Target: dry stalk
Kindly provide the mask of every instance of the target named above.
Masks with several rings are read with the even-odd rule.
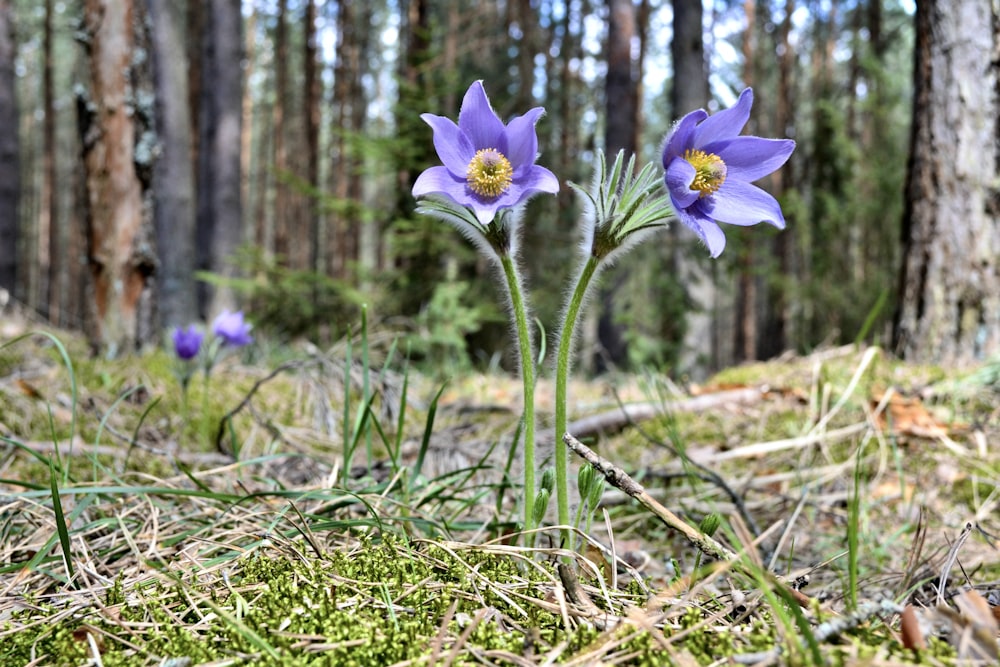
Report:
[[[568,432],[567,433],[562,437],[567,446],[604,476],[609,483],[635,499],[671,529],[678,532],[694,546],[709,557],[728,562],[733,569],[753,579],[760,577],[741,562],[739,555],[686,522],[646,492],[644,487],[631,478],[626,472],[608,460],[598,455]],[[765,573],[774,585],[781,588],[804,608],[808,608],[812,599],[800,592],[789,587],[775,576]]]

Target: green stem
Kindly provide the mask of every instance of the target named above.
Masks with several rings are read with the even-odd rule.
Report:
[[[573,347],[574,333],[579,313],[582,307],[587,290],[600,262],[599,258],[590,256],[580,275],[574,292],[566,310],[564,322],[559,337],[556,373],[555,404],[555,463],[558,516],[560,525],[568,526],[570,521],[568,490],[568,453],[563,438],[567,428],[567,386],[570,367],[570,358]],[[567,540],[572,535],[566,535]]]
[[[206,443],[210,440],[209,425],[210,422],[208,414],[209,410],[209,396],[210,370],[206,370],[204,374],[203,390],[201,408],[201,412],[199,416],[198,436],[202,443]]]
[[[513,316],[518,337],[520,364],[523,386],[524,418],[524,530],[529,531],[533,528],[534,518],[535,486],[535,424],[534,401],[534,359],[525,306],[513,261],[508,253],[499,252],[501,263],[505,275],[512,306]]]
[[[184,368],[184,377],[181,378],[182,404],[181,439],[182,442],[186,441],[186,437],[190,429],[190,416],[189,393],[189,388],[191,377],[189,368]]]

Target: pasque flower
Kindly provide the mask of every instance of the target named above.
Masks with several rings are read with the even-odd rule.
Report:
[[[444,165],[426,169],[416,180],[412,192],[415,197],[433,194],[444,195],[460,205],[472,208],[480,224],[487,225],[492,221],[498,209],[514,207],[538,192],[555,193],[559,190],[559,181],[552,172],[536,164],[538,145],[535,124],[544,111],[541,107],[534,108],[505,125],[492,109],[481,81],[475,81],[464,96],[457,124],[448,118],[427,113],[420,117],[432,127],[435,150]]]
[[[782,230],[786,224],[778,202],[771,195],[751,183],[779,169],[787,160],[795,148],[795,142],[787,139],[771,139],[739,135],[749,118],[753,100],[752,89],[746,88],[734,106],[710,116],[702,109],[687,114],[679,121],[665,143],[662,158],[665,173],[664,180],[677,216],[684,224],[696,232],[707,245],[712,257],[720,256],[727,240],[718,222],[744,226],[767,222]]]
[[[217,336],[227,345],[234,347],[241,347],[253,342],[253,338],[250,334],[251,325],[245,322],[242,311],[231,312],[226,310],[217,316],[212,325],[212,331]]]
[[[186,328],[177,327],[174,331],[172,335],[175,352],[178,358],[185,361],[191,360],[198,355],[204,336],[194,325],[190,325]]]

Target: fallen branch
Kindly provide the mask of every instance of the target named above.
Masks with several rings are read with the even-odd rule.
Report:
[[[756,572],[744,565],[739,555],[686,522],[646,492],[643,486],[634,480],[622,469],[594,452],[568,432],[562,437],[567,446],[604,476],[607,481],[636,500],[671,529],[680,533],[694,546],[707,556],[729,563],[733,569],[753,579],[765,577],[803,607],[807,609],[812,599],[797,590],[793,589],[769,572],[761,570]]]
[[[576,420],[569,424],[568,431],[579,437],[586,437],[600,433],[613,434],[621,431],[637,422],[649,420],[662,415],[674,413],[696,413],[715,410],[728,405],[751,405],[761,401],[766,393],[762,388],[741,388],[710,393],[674,401],[657,401],[624,405],[608,411]],[[539,434],[539,441],[554,442],[556,436],[553,430],[549,429]]]
[[[274,368],[268,375],[258,380],[251,388],[239,404],[223,416],[219,422],[215,437],[215,446],[217,451],[222,454],[232,456],[232,452],[227,451],[223,446],[223,441],[228,423],[251,402],[252,398],[261,387],[285,371],[294,370],[316,363],[317,359],[307,359],[305,360],[294,360],[283,363]]]
[[[867,422],[861,422],[824,432],[816,432],[793,438],[754,443],[738,447],[727,451],[713,452],[712,459],[716,462],[727,460],[746,458],[757,458],[775,452],[789,449],[800,448],[823,442],[830,443],[846,439],[864,432],[871,427]]]

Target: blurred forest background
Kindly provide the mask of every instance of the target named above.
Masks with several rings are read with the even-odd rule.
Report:
[[[469,83],[482,78],[497,112],[506,119],[539,104],[548,110],[538,125],[542,163],[564,181],[588,183],[596,149],[633,151],[644,161],[655,160],[672,122],[693,108],[725,109],[748,84],[757,93],[749,133],[797,140],[790,164],[762,184],[782,201],[788,229],[726,227],[730,246],[717,261],[679,224],[606,275],[581,341],[581,359],[590,370],[651,366],[696,378],[725,365],[859,339],[882,344],[905,356],[944,363],[973,361],[1000,351],[1000,75],[1000,18],[992,0],[627,0],[0,0],[0,296],[17,301],[55,325],[86,330],[95,353],[113,356],[158,343],[166,329],[242,306],[258,329],[283,340],[305,337],[323,345],[357,326],[360,303],[368,304],[370,318],[411,335],[413,355],[448,368],[492,364],[506,348],[508,327],[486,267],[451,228],[414,214],[410,186],[421,170],[437,162],[422,111],[454,117]],[[537,318],[552,327],[574,265],[578,203],[566,186],[557,197],[537,197],[527,208],[522,258]]]

